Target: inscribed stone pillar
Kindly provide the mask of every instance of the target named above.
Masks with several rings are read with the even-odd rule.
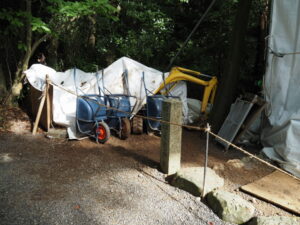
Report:
[[[181,126],[172,125],[163,123],[161,125],[161,135],[160,158],[160,165],[163,172],[169,175],[176,173],[180,169],[181,157],[181,148],[182,130]],[[162,104],[162,120],[178,124],[182,124],[182,104],[180,100],[174,99],[165,99]]]

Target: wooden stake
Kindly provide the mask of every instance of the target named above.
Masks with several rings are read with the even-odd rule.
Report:
[[[32,133],[34,135],[36,134],[37,130],[41,115],[42,111],[45,101],[47,94],[48,96],[47,90],[48,92],[47,84],[48,86],[48,75],[46,75],[46,86],[43,92],[43,94],[39,107],[38,111],[34,125],[34,127]]]
[[[47,92],[46,97],[46,104],[47,118],[46,122],[47,126],[46,128],[48,132],[49,131],[51,122],[51,114],[50,99],[50,86],[49,82],[48,75],[46,75],[46,94]]]
[[[205,158],[204,167],[203,182],[203,186],[202,190],[201,197],[204,198],[206,193],[206,175],[208,163],[208,158],[209,142],[209,135],[210,127],[208,123],[207,122],[206,135],[206,143]]]

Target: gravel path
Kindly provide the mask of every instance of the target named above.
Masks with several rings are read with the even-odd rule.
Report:
[[[198,199],[183,191],[173,187],[166,183],[163,174],[157,170],[157,163],[140,155],[131,152],[121,146],[116,146],[112,144],[98,145],[89,140],[70,142],[59,139],[47,139],[40,135],[35,136],[25,135],[6,134],[2,133],[0,137],[0,224],[10,225],[51,224],[128,224],[132,225],[151,224],[225,224],[207,207]],[[146,138],[137,136],[136,138]]]

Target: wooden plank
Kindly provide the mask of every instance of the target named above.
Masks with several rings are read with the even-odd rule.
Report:
[[[39,107],[36,118],[33,129],[32,134],[35,135],[37,131],[39,120],[40,122],[40,119],[44,105],[47,94],[47,88],[45,88]]]
[[[49,131],[51,122],[51,113],[50,98],[50,90],[49,79],[47,76],[46,81],[46,112],[47,110],[46,117],[47,117],[46,120],[46,131]]]
[[[43,90],[42,98],[40,102],[37,112],[35,107],[32,107],[33,114],[36,114],[36,118],[33,129],[33,136],[36,133],[38,125],[41,125],[47,132],[50,128],[52,117],[52,103],[53,89],[51,89],[49,78],[47,74],[46,77],[46,86],[44,92]],[[34,99],[31,98],[32,102],[31,101],[32,106],[37,105],[37,101],[35,105],[34,102],[38,100],[36,94]],[[38,91],[34,91],[35,94],[40,93],[42,93]],[[46,100],[46,104],[44,104],[45,102]]]
[[[43,111],[42,109],[41,117],[38,125],[46,131],[50,128],[50,125],[52,121],[53,115],[52,111],[53,97],[53,86],[50,85],[48,91],[48,93],[46,101],[47,104],[44,104]],[[36,89],[30,85],[29,96],[29,98],[28,103],[31,109],[31,111],[30,113],[32,118],[34,118],[37,116],[39,105],[41,100],[42,92]],[[49,110],[50,112],[50,119],[49,116]]]
[[[269,202],[279,206],[294,213],[300,214],[300,181],[286,175],[278,171],[276,171],[254,182],[241,187],[242,190]]]

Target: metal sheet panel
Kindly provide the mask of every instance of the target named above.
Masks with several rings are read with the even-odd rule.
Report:
[[[253,103],[241,99],[237,99],[236,102],[231,105],[230,111],[227,117],[218,133],[219,136],[230,142],[232,142],[237,134],[241,126],[245,120],[247,116],[253,105]],[[229,148],[229,144],[225,143],[225,142],[218,139],[215,139],[227,149]]]

